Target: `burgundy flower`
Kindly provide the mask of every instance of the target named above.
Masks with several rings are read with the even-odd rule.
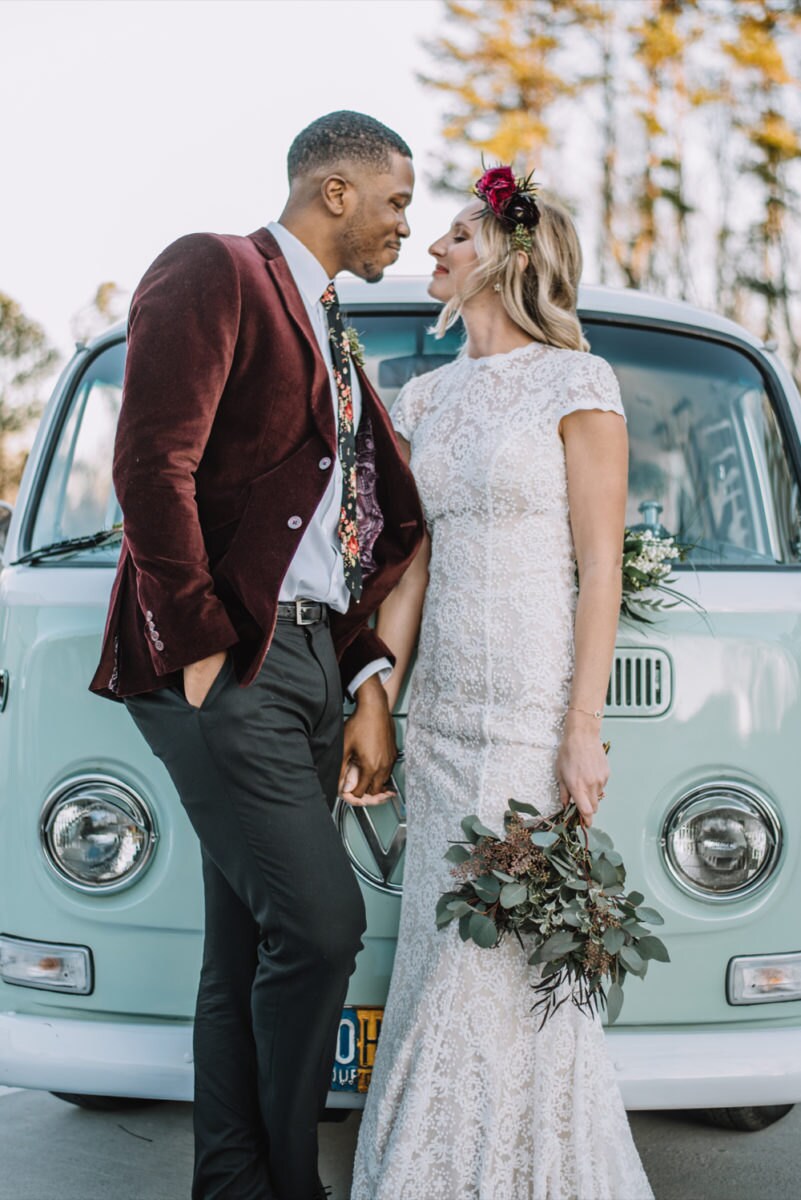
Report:
[[[481,215],[493,215],[508,233],[514,234],[517,229],[532,230],[538,223],[540,215],[536,200],[536,186],[533,182],[531,174],[524,178],[516,178],[511,164],[486,169],[474,188],[474,192],[486,205]]]
[[[501,166],[496,168],[491,168],[484,172],[475,187],[475,192],[488,206],[496,217],[502,217],[506,206],[514,195],[517,189],[517,184],[511,166]]]
[[[520,224],[529,229],[536,226],[540,218],[540,213],[534,196],[524,192],[518,192],[507,205],[503,214],[503,219],[510,227]]]

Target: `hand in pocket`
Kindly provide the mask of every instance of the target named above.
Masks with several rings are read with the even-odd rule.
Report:
[[[226,651],[222,651],[183,668],[184,693],[187,701],[193,708],[200,708],[203,704],[216,679],[225,665],[228,656]]]

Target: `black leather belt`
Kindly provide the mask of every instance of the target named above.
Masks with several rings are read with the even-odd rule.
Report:
[[[279,602],[277,608],[277,620],[286,621],[299,625],[307,625],[328,620],[328,606],[324,603],[303,599],[299,599],[292,602]]]

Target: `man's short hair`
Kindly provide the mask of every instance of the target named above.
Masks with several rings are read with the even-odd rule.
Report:
[[[373,168],[377,171],[389,168],[391,153],[396,153],[411,159],[413,154],[405,141],[394,131],[368,115],[353,111],[343,110],[330,113],[314,121],[296,136],[289,150],[287,163],[290,184],[297,175],[329,166],[348,160]]]

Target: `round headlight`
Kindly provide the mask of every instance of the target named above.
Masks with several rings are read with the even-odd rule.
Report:
[[[117,890],[130,884],[141,875],[151,860],[157,838],[154,820],[146,803],[129,788],[115,780],[97,776],[71,780],[48,797],[41,815],[40,836],[47,861],[62,880],[81,890],[95,892]]]
[[[723,900],[739,898],[752,892],[764,884],[773,871],[780,853],[782,831],[777,815],[765,799],[739,784],[717,783],[698,788],[682,798],[669,814],[664,825],[662,843],[668,867],[676,881],[685,891],[708,900]]]

